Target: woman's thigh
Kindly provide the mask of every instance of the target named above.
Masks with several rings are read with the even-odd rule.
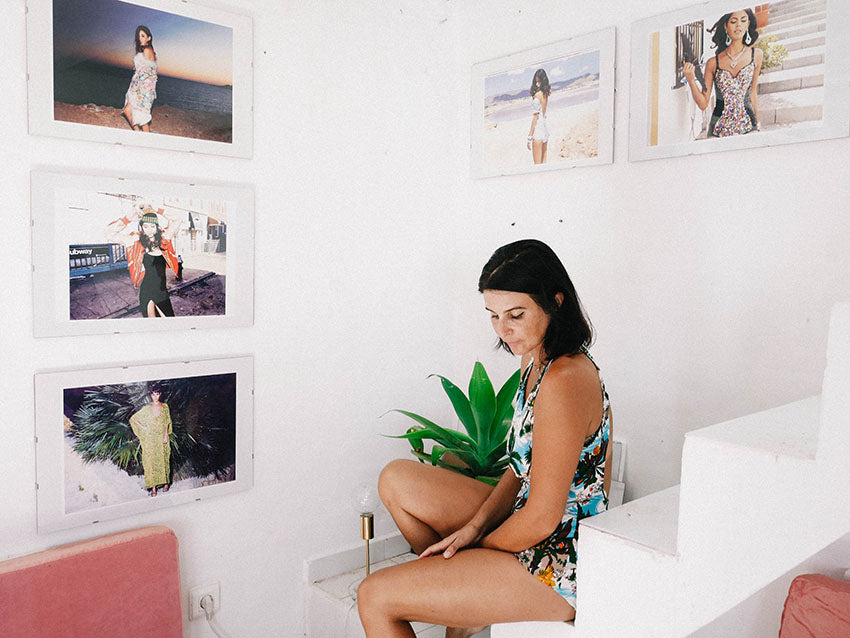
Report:
[[[470,627],[500,622],[514,622],[527,620],[550,621],[567,621],[575,617],[575,610],[567,601],[527,571],[511,553],[486,549],[475,548],[460,551],[448,560],[438,555],[379,570],[365,580],[358,592],[358,602],[364,622],[368,626],[371,614],[403,620],[424,622],[456,627]]]
[[[381,473],[378,486],[381,497],[391,514],[398,508],[425,523],[443,537],[455,531],[469,521],[493,490],[493,486],[453,471],[405,459],[399,459],[388,464]]]

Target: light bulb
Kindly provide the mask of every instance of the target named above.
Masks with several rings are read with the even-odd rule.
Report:
[[[379,502],[377,491],[375,487],[370,483],[363,482],[358,485],[355,491],[355,506],[359,514],[372,513],[377,509]]]

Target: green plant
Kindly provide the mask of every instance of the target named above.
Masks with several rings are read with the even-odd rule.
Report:
[[[406,438],[412,447],[411,453],[422,462],[428,461],[433,465],[453,470],[494,485],[508,467],[506,441],[513,413],[513,401],[520,379],[520,370],[516,371],[503,385],[497,395],[484,367],[480,362],[476,362],[469,382],[468,397],[451,381],[440,375],[428,375],[440,377],[443,388],[467,433],[440,426],[426,418],[414,413],[399,409],[391,410],[405,415],[417,422],[403,434],[392,438]],[[432,440],[431,451],[425,450],[425,440]]]
[[[762,71],[780,66],[788,54],[787,48],[780,44],[773,44],[777,41],[777,36],[772,34],[760,37],[755,46],[761,49],[764,53],[762,65]]]

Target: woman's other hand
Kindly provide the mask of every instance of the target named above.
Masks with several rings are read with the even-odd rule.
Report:
[[[682,72],[686,79],[690,82],[695,79],[695,66],[691,63],[686,61],[683,63]]]
[[[466,547],[474,545],[479,541],[482,535],[479,528],[471,524],[467,524],[442,540],[426,548],[418,557],[421,558],[442,553],[443,557],[447,559],[452,557],[457,551]]]

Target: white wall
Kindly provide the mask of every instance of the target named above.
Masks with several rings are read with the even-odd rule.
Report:
[[[183,587],[221,580],[223,605],[219,620],[233,635],[300,635],[302,559],[357,542],[359,527],[348,503],[351,486],[374,477],[387,459],[407,453],[404,443],[377,436],[404,428],[402,416],[377,417],[390,407],[403,407],[445,419],[450,412],[430,371],[464,382],[476,357],[483,360],[498,384],[516,363],[492,351],[493,342],[475,285],[479,267],[497,245],[528,235],[546,239],[563,256],[598,332],[597,354],[612,396],[618,437],[628,441],[627,495],[630,499],[678,482],[680,452],[685,431],[819,392],[829,309],[834,300],[850,298],[848,279],[848,139],[631,164],[627,160],[629,23],[653,13],[689,4],[667,0],[647,8],[620,0],[584,12],[585,2],[497,2],[286,2],[254,0],[240,4],[254,16],[255,153],[249,161],[32,137],[26,134],[24,2],[8,6],[0,23],[4,107],[0,125],[0,190],[6,210],[3,227],[13,237],[0,252],[7,316],[2,322],[0,536],[1,558],[139,525],[164,523],[178,532]],[[173,358],[252,352],[256,356],[255,487],[247,493],[45,536],[35,534],[35,514],[32,374],[39,369],[144,360],[137,335],[42,339],[32,338],[27,172],[49,166],[138,172],[254,183],[256,190],[256,316],[251,329],[156,334],[156,350]],[[474,181],[468,178],[468,80],[471,63],[611,25],[618,27],[615,163],[605,166]],[[186,625],[189,638],[210,635],[201,622]],[[382,516],[377,533],[390,530]]]
[[[850,188],[850,146],[845,139],[632,163],[628,162],[630,23],[694,3],[668,0],[646,4],[625,2],[586,3],[543,0],[532,6],[517,0],[466,3],[454,4],[454,27],[458,33],[457,74],[468,79],[472,63],[614,25],[617,32],[614,164],[605,166],[478,180],[459,175],[458,209],[465,212],[469,242],[467,270],[474,271],[480,254],[511,239],[532,236],[546,240],[559,252],[569,270],[598,333],[595,357],[605,375],[614,411],[616,436],[627,441],[626,498],[631,499],[677,483],[683,435],[687,431],[819,393],[823,373],[830,307],[837,301],[850,299],[850,220],[844,211]],[[457,117],[464,139],[457,152],[467,155],[468,88],[457,99]],[[476,331],[475,300],[470,300],[467,331]]]

